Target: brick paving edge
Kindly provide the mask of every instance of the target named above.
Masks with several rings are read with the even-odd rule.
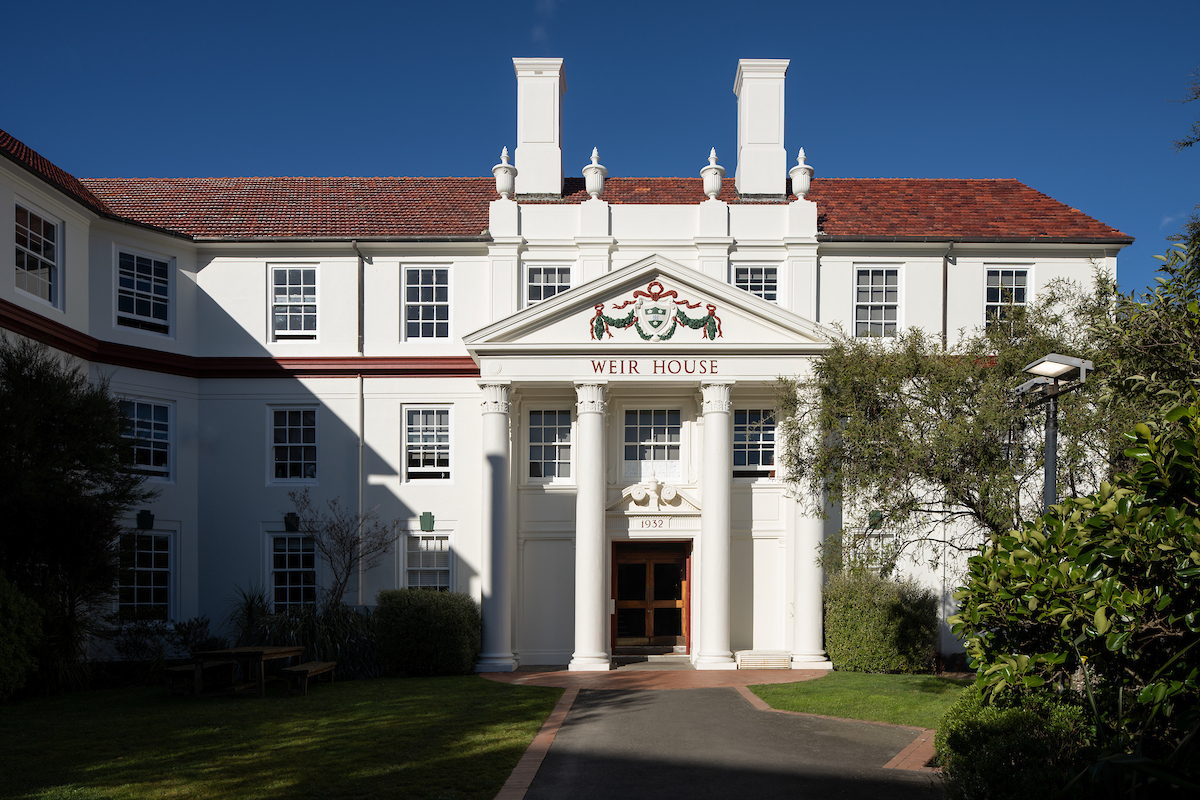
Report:
[[[566,689],[499,792],[494,800],[522,800],[533,781],[558,731],[561,727],[579,692],[579,688],[575,687]]]

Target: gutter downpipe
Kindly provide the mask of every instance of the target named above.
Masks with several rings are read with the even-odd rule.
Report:
[[[361,371],[357,374],[358,425],[358,439],[357,462],[358,473],[357,488],[357,516],[359,531],[359,551],[357,605],[364,606],[364,581],[365,575],[361,559],[362,535],[362,526],[364,510],[364,487],[365,407],[364,377]],[[359,358],[364,357],[364,306],[365,302],[364,281],[364,271],[365,257],[359,248],[357,240],[352,240],[351,245],[357,255],[357,349]]]
[[[942,259],[942,325],[941,340],[943,353],[947,350],[948,344],[948,268],[954,244],[953,240],[947,241],[947,249]]]

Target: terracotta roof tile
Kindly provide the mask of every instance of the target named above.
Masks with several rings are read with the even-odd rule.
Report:
[[[1047,239],[1132,241],[1131,237],[1014,179],[880,179],[814,179],[808,198],[819,205],[818,227],[828,236],[875,239],[900,238],[961,238],[1043,240]]]
[[[0,130],[0,154],[19,165],[95,212],[102,214],[111,214],[110,209],[81,183],[78,179],[56,166],[7,132]]]
[[[0,130],[0,153],[97,213],[198,238],[410,238],[479,237],[488,226],[489,202],[496,198],[494,178],[318,177],[126,178],[77,180],[8,134]],[[1132,242],[1132,238],[1013,179],[817,179],[813,180],[809,198],[819,205],[818,227],[825,239],[953,239]],[[701,178],[611,177],[600,198],[614,204],[695,204],[704,201]],[[587,201],[583,178],[566,178],[562,197],[521,197],[521,202],[571,204]],[[720,199],[733,204],[783,204],[785,199],[740,198],[731,179],[724,180]]]
[[[496,198],[493,178],[463,178],[237,177],[233,178],[173,178],[85,179],[85,184],[106,201],[117,214],[148,224],[198,237],[297,237],[334,238],[479,236],[488,225],[488,202]]]
[[[200,237],[346,237],[478,236],[488,225],[488,202],[496,198],[493,178],[289,178],[87,179],[83,182],[118,214],[140,222]],[[825,179],[814,179],[809,197],[818,203],[820,231],[829,238],[893,239],[1104,240],[1119,244],[1132,238],[1013,179]],[[701,178],[615,178],[607,179],[601,198],[613,204],[694,204],[704,201]],[[524,204],[575,204],[587,200],[582,178],[567,178],[562,197],[525,197]],[[782,203],[786,200],[739,199],[730,180],[725,180],[720,198],[732,204]]]

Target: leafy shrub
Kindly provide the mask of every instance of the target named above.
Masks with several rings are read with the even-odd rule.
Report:
[[[20,592],[0,572],[0,702],[6,702],[13,694],[24,686],[27,675],[36,668],[37,662],[31,652],[42,639],[42,613],[35,603]]]
[[[225,621],[228,628],[232,629],[234,640],[238,645],[254,644],[251,635],[263,618],[271,615],[270,599],[266,588],[260,584],[252,584],[247,588],[235,587],[235,596],[229,604],[229,610]]]
[[[1178,407],[1165,414],[1161,423],[1139,424],[1130,436],[1132,446],[1125,453],[1139,464],[1133,474],[1121,475],[1091,496],[1065,499],[1042,517],[1004,535],[993,535],[981,555],[970,558],[967,585],[956,594],[962,611],[953,619],[955,632],[967,637],[966,645],[988,698],[1002,699],[1043,686],[1069,690],[1073,676],[1085,676],[1096,707],[1094,722],[1107,747],[1109,738],[1127,752],[1141,751],[1156,758],[1174,750],[1196,722],[1200,707],[1200,604],[1200,454],[1200,403]]]
[[[870,571],[858,570],[832,574],[824,589],[825,635],[826,652],[838,670],[885,673],[889,672],[912,673],[929,669],[931,653],[937,642],[937,600],[933,592],[910,579],[898,581],[881,578]]]
[[[1021,695],[1012,706],[986,705],[978,687],[969,687],[943,717],[935,738],[937,757],[943,768],[944,789],[947,800],[1019,800],[1052,794],[1066,785],[1085,760],[1090,740],[1087,715],[1080,706],[1042,693]]]
[[[159,679],[170,655],[170,630],[166,622],[155,620],[134,620],[122,622],[111,632],[112,645],[120,661],[125,662],[124,669],[108,670],[112,675],[123,673],[126,679],[139,684],[154,683]]]
[[[339,601],[315,606],[308,606],[280,614],[261,613],[261,607],[242,617],[245,627],[239,630],[236,645],[241,646],[305,646],[303,661],[337,661],[336,675],[342,678],[370,678],[378,675],[374,617],[365,609],[360,611]]]
[[[419,676],[467,674],[472,672],[481,648],[481,617],[479,607],[470,596],[460,593],[447,593],[416,589],[381,591],[377,598],[376,618],[380,665],[384,673]]]
[[[210,621],[206,615],[175,623],[170,639],[180,652],[190,657],[194,652],[221,649],[227,646],[226,640],[212,634],[210,630]]]

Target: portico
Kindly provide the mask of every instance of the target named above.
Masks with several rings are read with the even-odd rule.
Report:
[[[796,668],[818,668],[826,662],[821,646],[820,570],[814,559],[824,522],[806,518],[774,470],[773,384],[778,376],[802,374],[827,341],[824,330],[767,302],[660,257],[650,257],[518,313],[464,339],[480,366],[485,392],[511,392],[508,450],[491,441],[502,423],[485,424],[485,471],[495,492],[502,486],[491,471],[507,454],[510,472],[506,498],[486,494],[484,516],[497,520],[485,538],[485,656],[479,669],[502,670],[509,664],[565,663],[572,672],[609,670],[616,641],[672,641],[675,651],[686,651],[696,669],[735,669],[735,650],[793,651]],[[618,603],[619,561],[627,577],[645,569],[644,586],[634,578]]]

